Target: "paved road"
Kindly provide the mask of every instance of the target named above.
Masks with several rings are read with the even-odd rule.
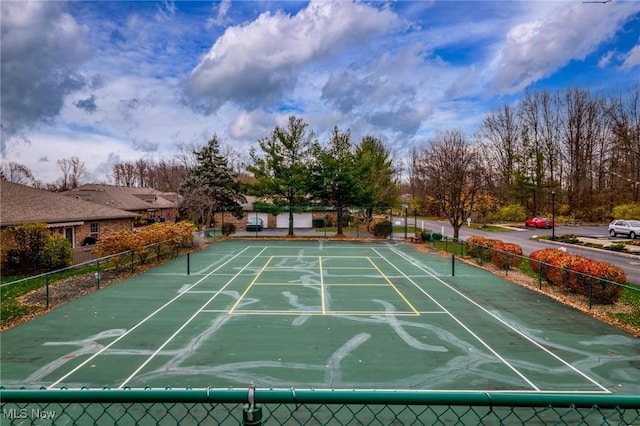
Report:
[[[460,238],[465,239],[470,236],[476,235],[499,239],[520,245],[525,255],[529,255],[533,251],[551,247],[558,247],[559,243],[546,240],[532,240],[533,235],[552,235],[552,229],[531,229],[519,228],[515,231],[509,232],[488,232],[463,226],[460,232]],[[618,266],[625,272],[628,282],[640,284],[640,256],[569,245],[565,245],[568,252],[582,255],[588,258],[613,264]],[[555,226],[555,236],[570,234],[586,237],[608,238],[607,226]],[[444,228],[444,235],[453,236],[453,229],[448,222],[440,221],[418,220],[418,227],[423,223],[425,227],[435,232],[441,232]]]

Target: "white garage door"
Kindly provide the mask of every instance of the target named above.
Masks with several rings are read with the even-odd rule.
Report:
[[[294,224],[294,228],[312,228],[312,213],[294,213],[293,218]],[[289,213],[282,213],[277,216],[277,228],[285,228],[285,229],[289,227]]]

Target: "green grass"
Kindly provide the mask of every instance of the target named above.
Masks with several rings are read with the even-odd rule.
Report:
[[[4,286],[0,289],[0,327],[3,327],[15,321],[24,316],[43,310],[44,308],[40,306],[30,306],[21,304],[18,299],[22,296],[38,289],[45,287],[47,283],[52,284],[56,282],[71,277],[95,272],[95,266],[84,266],[79,268],[66,269],[62,271],[45,275],[36,276],[30,279],[27,277],[14,276],[2,277],[1,282],[3,284],[14,282],[26,278],[25,280]]]
[[[638,327],[640,327],[640,286],[632,285],[630,286],[638,290],[633,290],[626,288],[622,293],[620,301],[623,303],[632,307],[632,311],[625,313],[610,313],[609,316],[623,323]]]
[[[468,228],[473,229],[475,229],[488,232],[512,232],[515,230],[510,228],[488,224],[488,225],[477,224],[473,224]]]

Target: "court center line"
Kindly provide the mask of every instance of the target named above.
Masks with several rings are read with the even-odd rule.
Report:
[[[260,253],[258,253],[240,270],[222,287],[211,297],[181,326],[150,356],[117,388],[122,390],[129,381],[130,381],[161,351],[194,319],[205,309],[207,305],[217,297],[221,293],[240,275],[246,270],[253,261],[259,257]],[[267,249],[265,246],[261,252]],[[241,298],[238,300],[242,300],[242,296]]]
[[[243,253],[244,251],[250,249],[247,247],[216,268],[189,287],[186,291],[180,293],[150,314],[131,328],[117,338],[112,342],[102,347],[100,350],[56,381],[47,387],[51,389],[67,378],[81,368],[129,334],[135,330],[158,313],[184,295],[189,293],[187,291],[196,286],[211,275]]]
[[[480,309],[495,319],[500,323],[507,327],[546,353],[560,362],[567,367],[599,388],[606,393],[611,393],[611,391],[578,369],[568,362],[564,360],[536,341],[513,326],[489,311],[481,305],[453,287],[423,267],[407,255],[393,248],[389,249],[401,257],[424,272]],[[409,280],[426,294],[419,286],[410,279]],[[434,302],[435,300],[429,296]]]
[[[476,334],[460,320],[456,317],[414,281],[403,273],[398,267],[387,259],[385,259],[388,263],[408,280],[434,303],[450,316],[450,317],[487,349],[510,369],[518,375],[523,380],[536,391],[541,391],[538,387],[522,373],[504,358],[487,343]],[[414,264],[415,266],[419,266]],[[438,278],[434,276],[434,278]]]

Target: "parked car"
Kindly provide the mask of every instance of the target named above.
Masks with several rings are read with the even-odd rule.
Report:
[[[625,235],[632,239],[634,239],[640,235],[640,220],[615,220],[610,223],[608,227],[609,233],[612,237],[616,237],[618,235]]]
[[[260,218],[253,217],[255,218],[252,218],[248,219],[246,227],[247,232],[248,231],[262,231],[263,229],[263,220]]]
[[[537,217],[530,218],[525,220],[525,227],[542,228],[552,228],[553,226],[553,221],[544,217],[540,216],[535,216]]]

